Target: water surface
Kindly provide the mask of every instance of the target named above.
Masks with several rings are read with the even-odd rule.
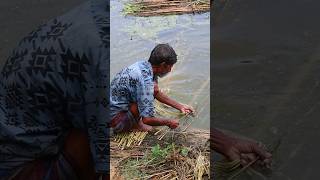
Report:
[[[159,43],[169,43],[175,50],[178,56],[178,62],[174,66],[173,70],[167,77],[160,79],[160,88],[170,89],[169,96],[183,103],[191,105],[197,109],[199,117],[195,120],[194,127],[209,129],[210,105],[209,97],[210,83],[210,45],[210,23],[210,17],[209,13],[193,15],[177,15],[149,17],[141,17],[125,16],[122,10],[125,2],[112,0],[111,5],[111,77],[113,77],[119,70],[140,60],[147,60],[153,47]]]
[[[273,151],[274,158],[273,173],[267,177],[263,177],[256,175],[240,177],[239,179],[262,179],[283,180],[320,179],[319,173],[317,171],[320,147],[317,142],[320,135],[319,127],[320,97],[319,90],[320,60],[319,48],[320,26],[318,22],[320,2],[315,0],[298,1],[280,0],[282,1],[229,0],[226,6],[216,20],[214,27],[214,80],[214,123],[216,127],[227,129],[263,142],[268,145],[274,146],[280,141],[279,147]]]

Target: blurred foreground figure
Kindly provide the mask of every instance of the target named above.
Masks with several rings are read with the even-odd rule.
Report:
[[[43,180],[44,179],[97,179],[102,173],[107,179],[109,172],[109,116],[108,111],[109,97],[107,93],[109,88],[109,1],[101,0],[91,0],[63,15],[52,20],[36,29],[23,39],[14,50],[1,69],[0,81],[0,178]]]

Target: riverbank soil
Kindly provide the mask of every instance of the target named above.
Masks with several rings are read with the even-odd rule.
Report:
[[[200,170],[203,174],[200,179],[209,179],[210,168],[209,167],[210,156],[209,141],[209,130],[190,129],[185,133],[174,133],[176,134],[168,133],[162,140],[158,140],[156,136],[151,133],[148,134],[141,145],[133,145],[124,149],[119,148],[117,143],[111,141],[110,155],[111,167],[111,179],[170,179],[174,178],[183,179],[194,179],[196,170],[201,165]]]

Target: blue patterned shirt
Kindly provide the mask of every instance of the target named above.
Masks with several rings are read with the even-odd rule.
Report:
[[[103,0],[91,0],[70,11],[66,14],[56,18],[41,26],[22,39],[1,69],[0,78],[0,172],[8,172],[18,168],[24,164],[38,158],[57,155],[62,149],[65,137],[71,128],[78,128],[87,131],[92,155],[95,165],[96,171],[103,172],[109,172],[109,136],[108,121],[110,117],[108,113],[109,97],[109,78],[109,9],[109,1]]]
[[[123,111],[128,111],[129,107],[129,103],[133,102],[137,103],[139,112],[141,117],[154,117],[154,81],[152,68],[151,64],[147,61],[139,61],[124,69],[117,73],[111,83],[110,90],[110,114],[113,118],[118,112]]]

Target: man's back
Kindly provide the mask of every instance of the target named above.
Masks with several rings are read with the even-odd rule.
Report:
[[[140,114],[143,116],[153,116],[154,110],[153,104],[154,96],[153,98],[154,87],[152,67],[150,63],[146,61],[139,61],[126,68],[125,68],[115,75],[111,83],[110,92],[110,116],[113,117],[120,111],[128,111],[129,103],[136,102],[140,105]]]
[[[52,20],[32,32],[22,40],[2,68],[0,78],[1,85],[0,91],[0,170],[10,170],[36,158],[55,155],[61,150],[66,135],[71,128],[85,129],[92,138],[93,148],[98,149],[96,139],[106,139],[107,135],[98,138],[97,131],[100,122],[105,126],[108,118],[107,113],[108,98],[106,92],[108,88],[108,55],[107,29],[103,29],[108,26],[108,13],[105,11],[107,4],[100,0],[85,3],[67,14]],[[108,155],[98,151],[91,152],[95,155],[100,152],[104,157]],[[102,130],[106,132],[106,128]]]

